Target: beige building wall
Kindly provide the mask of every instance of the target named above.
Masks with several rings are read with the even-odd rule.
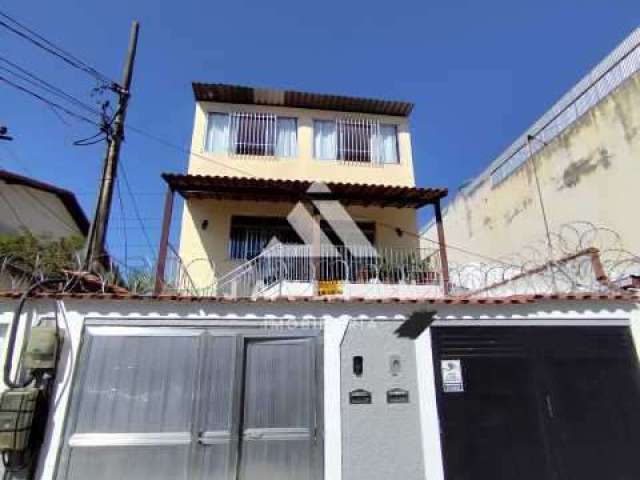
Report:
[[[269,106],[244,105],[197,101],[192,140],[192,154],[189,160],[188,174],[237,176],[276,179],[381,184],[397,186],[415,186],[408,119],[404,117],[350,113]],[[291,203],[240,201],[190,200],[185,203],[182,221],[179,253],[191,276],[200,288],[212,283],[215,277],[220,277],[243,262],[229,258],[229,238],[232,215],[287,217],[295,205]],[[298,133],[298,158],[282,158],[258,156],[218,155],[204,151],[208,112],[268,112],[297,119]],[[371,119],[397,126],[399,164],[376,165],[324,160],[318,160],[313,157],[313,119],[332,119],[345,117]],[[414,209],[363,207],[353,207],[347,209],[356,221],[376,221],[376,242],[378,247],[405,247],[416,248],[419,243],[415,236],[397,235],[395,228],[417,232],[417,215]],[[202,229],[203,220],[208,220],[207,230]]]
[[[493,258],[499,258],[519,253],[527,257],[526,247],[545,239],[545,232],[532,162],[536,165],[540,181],[542,194],[551,231],[558,232],[564,224],[584,221],[613,230],[620,235],[623,248],[635,254],[640,255],[640,224],[636,210],[640,180],[640,73],[637,73],[583,116],[518,170],[494,187],[488,178],[470,194],[460,193],[448,206],[443,216],[449,257],[454,262],[464,263],[483,261],[481,257],[465,254],[454,248],[459,247]],[[424,230],[424,237],[433,240],[437,238],[434,224]],[[546,258],[529,259],[543,264]]]
[[[198,155],[190,155],[188,174],[219,175],[283,179],[384,184],[402,186],[415,186],[408,119],[404,117],[350,113],[269,106],[244,105],[208,102],[197,102],[196,107],[191,151]],[[204,151],[207,126],[207,116],[209,112],[266,112],[289,117],[297,118],[298,130],[298,158],[288,158],[266,157],[261,156],[217,155]],[[313,159],[313,120],[332,119],[345,117],[370,119],[397,126],[400,164],[377,165]]]
[[[48,238],[54,240],[66,237],[84,235],[60,198],[55,194],[26,186],[17,184],[10,184],[0,180],[0,230],[0,234],[16,234],[27,231],[38,237]]]

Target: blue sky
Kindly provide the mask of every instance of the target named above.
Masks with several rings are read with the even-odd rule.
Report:
[[[141,21],[140,42],[128,121],[185,148],[189,146],[194,107],[190,83],[194,80],[405,100],[416,103],[412,119],[413,151],[418,185],[447,186],[452,196],[463,181],[477,174],[515,138],[640,23],[640,3],[636,0],[542,0],[531,2],[504,0],[321,1],[311,2],[242,0],[216,1],[112,0],[108,3],[91,0],[38,1],[34,2],[0,2],[0,9],[115,79],[120,79],[131,19]],[[0,166],[64,186],[77,194],[87,214],[92,216],[104,147],[76,147],[72,142],[96,133],[89,125],[53,113],[48,107],[0,82],[0,124],[7,124],[16,140],[0,143]],[[133,200],[122,182],[122,204],[115,198],[108,244],[116,257],[124,257],[125,231],[128,257],[152,256],[159,236],[164,188],[159,176],[162,171],[183,171],[187,155],[130,132],[122,152],[124,167],[152,246],[148,245],[137,218]],[[97,101],[89,95],[96,82],[83,74],[0,28],[0,54],[90,103]],[[180,209],[174,216],[173,239],[178,236]],[[423,211],[423,222],[431,214]]]

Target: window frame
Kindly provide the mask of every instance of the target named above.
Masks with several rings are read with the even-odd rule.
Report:
[[[239,158],[247,157],[254,158],[268,158],[282,160],[286,160],[299,158],[299,130],[300,126],[299,117],[291,115],[280,115],[275,113],[269,112],[237,111],[230,111],[208,110],[205,113],[205,122],[202,146],[202,151],[207,154],[212,155],[218,155],[231,156]],[[232,118],[234,114],[256,114],[273,115],[275,122],[273,133],[273,147],[274,151],[273,155],[264,155],[245,153],[238,153],[231,151],[232,142],[231,133],[231,128]],[[227,152],[223,154],[214,152],[208,144],[211,121],[211,116],[216,114],[219,115],[225,115],[228,120]],[[294,120],[295,124],[295,133],[296,147],[294,156],[281,156],[277,154],[278,123],[280,119]]]
[[[341,145],[340,138],[340,130],[339,123],[343,122],[348,125],[348,122],[352,120],[361,120],[357,118],[353,119],[347,118],[337,117],[329,119],[316,117],[312,119],[312,156],[313,160],[323,162],[331,161],[343,164],[356,165],[382,166],[389,165],[401,165],[401,160],[399,134],[399,125],[395,123],[381,121],[363,118],[366,122],[371,122],[374,126],[372,135],[377,135],[382,139],[381,132],[382,127],[393,127],[394,131],[396,159],[392,162],[374,160],[375,150],[369,148],[368,152],[369,156],[369,160],[356,160],[340,158]],[[336,151],[335,158],[322,158],[317,155],[315,136],[317,131],[316,126],[319,122],[328,123],[335,122],[335,135]],[[351,124],[350,128],[355,127]],[[369,141],[372,141],[370,136]]]

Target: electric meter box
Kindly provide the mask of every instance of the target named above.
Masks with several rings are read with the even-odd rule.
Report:
[[[57,328],[50,326],[36,326],[31,329],[30,336],[24,358],[23,363],[25,368],[33,370],[39,370],[54,369],[55,367],[58,345],[58,339]]]
[[[32,426],[34,413],[38,396],[38,390],[34,388],[20,388],[18,389],[9,389],[2,393],[0,397],[0,451],[21,451],[27,448],[30,434]]]

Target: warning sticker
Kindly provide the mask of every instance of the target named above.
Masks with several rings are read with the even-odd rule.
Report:
[[[462,370],[461,361],[458,359],[441,360],[441,369],[443,388],[443,392],[464,392],[464,388]]]

